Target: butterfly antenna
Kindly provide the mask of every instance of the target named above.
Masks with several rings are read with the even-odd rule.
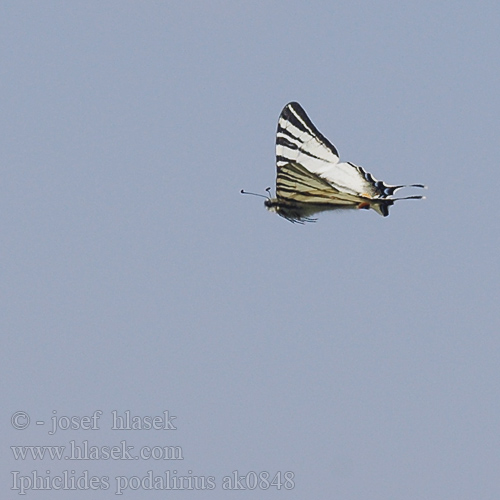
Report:
[[[268,194],[267,196],[262,194],[250,192],[246,191],[242,189],[240,192],[242,194],[252,195],[265,198],[265,199],[269,199],[270,197],[270,193],[269,195],[270,188],[268,188],[265,190],[269,193]]]

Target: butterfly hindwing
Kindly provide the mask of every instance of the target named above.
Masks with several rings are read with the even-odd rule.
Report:
[[[280,167],[277,174],[276,185],[276,193],[278,198],[291,200],[300,203],[307,203],[321,205],[351,205],[360,201],[358,196],[340,191],[330,184],[328,181],[317,175],[312,173],[300,164],[293,162]]]

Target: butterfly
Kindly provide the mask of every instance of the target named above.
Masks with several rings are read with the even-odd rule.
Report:
[[[265,207],[292,222],[302,223],[316,221],[312,216],[323,211],[343,209],[372,209],[383,216],[389,215],[389,208],[395,201],[403,199],[420,199],[424,196],[410,196],[403,198],[391,198],[396,191],[404,187],[414,187],[425,188],[423,184],[401,185],[389,185],[376,179],[361,167],[349,162],[340,162],[339,154],[336,148],[313,124],[300,104],[292,101],[284,107],[279,118],[276,139],[276,164],[277,168],[276,187],[276,197],[266,196]]]

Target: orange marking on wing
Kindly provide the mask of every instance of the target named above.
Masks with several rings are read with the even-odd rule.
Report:
[[[358,205],[358,209],[368,209],[370,208],[370,204],[367,202],[363,202]]]

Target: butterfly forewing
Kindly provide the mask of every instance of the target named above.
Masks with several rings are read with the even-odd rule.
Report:
[[[339,159],[338,153],[334,145],[329,142],[312,123],[301,106],[297,103],[290,103],[283,109],[278,122],[278,127],[276,139],[276,159],[278,168],[290,162],[295,162],[305,166],[309,163],[318,165],[323,164],[330,165],[338,163]]]

